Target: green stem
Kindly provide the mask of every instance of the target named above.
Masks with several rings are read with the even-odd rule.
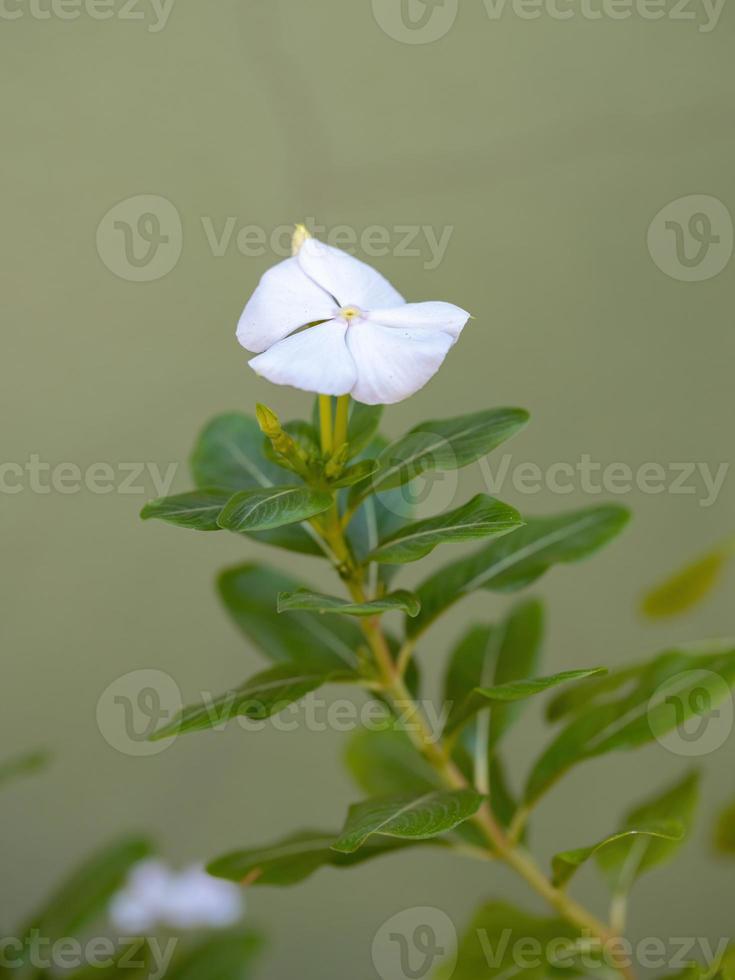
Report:
[[[321,446],[323,453],[331,455],[334,449],[332,422],[332,413],[331,396],[325,395],[319,395],[319,408],[320,426]]]
[[[394,661],[378,617],[372,617],[361,624],[381,677],[383,692],[403,719],[406,732],[421,755],[430,763],[446,786],[452,789],[470,789],[468,782],[453,760],[449,751],[437,733],[433,733],[425,716],[406,686],[401,673],[410,658],[412,647],[404,648],[399,664]],[[489,802],[485,802],[473,819],[482,832],[488,844],[487,857],[495,857],[505,862],[538,894],[565,919],[581,931],[587,933],[604,947],[615,942],[618,937],[613,928],[600,921],[561,889],[555,887],[529,854],[498,824]],[[356,565],[345,540],[343,527],[335,506],[329,521],[325,523],[325,538],[342,563],[339,571],[353,599],[362,602],[366,600],[361,568]],[[635,980],[635,973],[627,967],[615,963],[615,969],[627,980]]]
[[[348,441],[348,428],[350,399],[350,395],[338,396],[335,415],[334,444],[334,451],[338,450]]]

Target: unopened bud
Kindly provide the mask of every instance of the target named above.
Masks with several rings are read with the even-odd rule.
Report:
[[[292,239],[292,255],[297,255],[303,245],[308,239],[312,237],[305,225],[301,224],[296,224]]]
[[[256,406],[256,416],[258,424],[262,432],[271,440],[279,437],[283,431],[278,417],[273,411],[263,404],[258,403]]]

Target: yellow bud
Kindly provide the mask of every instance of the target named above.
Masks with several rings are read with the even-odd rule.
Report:
[[[330,458],[325,467],[325,475],[329,478],[333,478],[340,475],[347,461],[349,449],[348,444],[343,444]]]
[[[256,406],[256,415],[257,421],[262,432],[270,439],[275,439],[282,433],[282,429],[279,418],[273,411],[263,404],[258,403]]]
[[[305,225],[301,224],[296,224],[292,239],[292,254],[296,255],[307,240],[312,237]]]

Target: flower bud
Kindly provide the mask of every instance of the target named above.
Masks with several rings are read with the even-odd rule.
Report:
[[[292,253],[294,256],[298,253],[305,241],[312,237],[305,225],[301,224],[296,224],[292,239]]]

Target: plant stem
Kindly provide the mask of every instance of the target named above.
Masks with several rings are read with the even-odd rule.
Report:
[[[334,442],[334,451],[338,450],[348,441],[348,428],[350,399],[350,395],[338,396],[335,415]]]
[[[402,718],[406,732],[421,755],[430,763],[446,786],[452,789],[471,788],[438,733],[433,732],[424,714],[405,684],[403,674],[413,651],[410,641],[403,647],[397,662],[393,658],[378,617],[372,617],[360,623],[381,677],[381,689]],[[531,855],[518,845],[515,835],[521,833],[526,814],[520,817],[509,835],[495,818],[489,802],[485,801],[473,819],[489,844],[486,857],[495,857],[505,862],[538,894],[567,921],[599,942],[602,948],[613,945],[618,937],[614,928],[600,921],[561,889],[557,888],[538,866]],[[352,598],[360,603],[366,601],[362,569],[355,563],[344,536],[344,531],[336,503],[324,528],[325,539],[341,563],[338,570]],[[635,980],[634,971],[623,964],[613,963],[614,968],[627,980]]]
[[[325,395],[319,395],[319,409],[320,425],[321,447],[324,454],[331,454],[334,448],[333,437],[331,396]]]

